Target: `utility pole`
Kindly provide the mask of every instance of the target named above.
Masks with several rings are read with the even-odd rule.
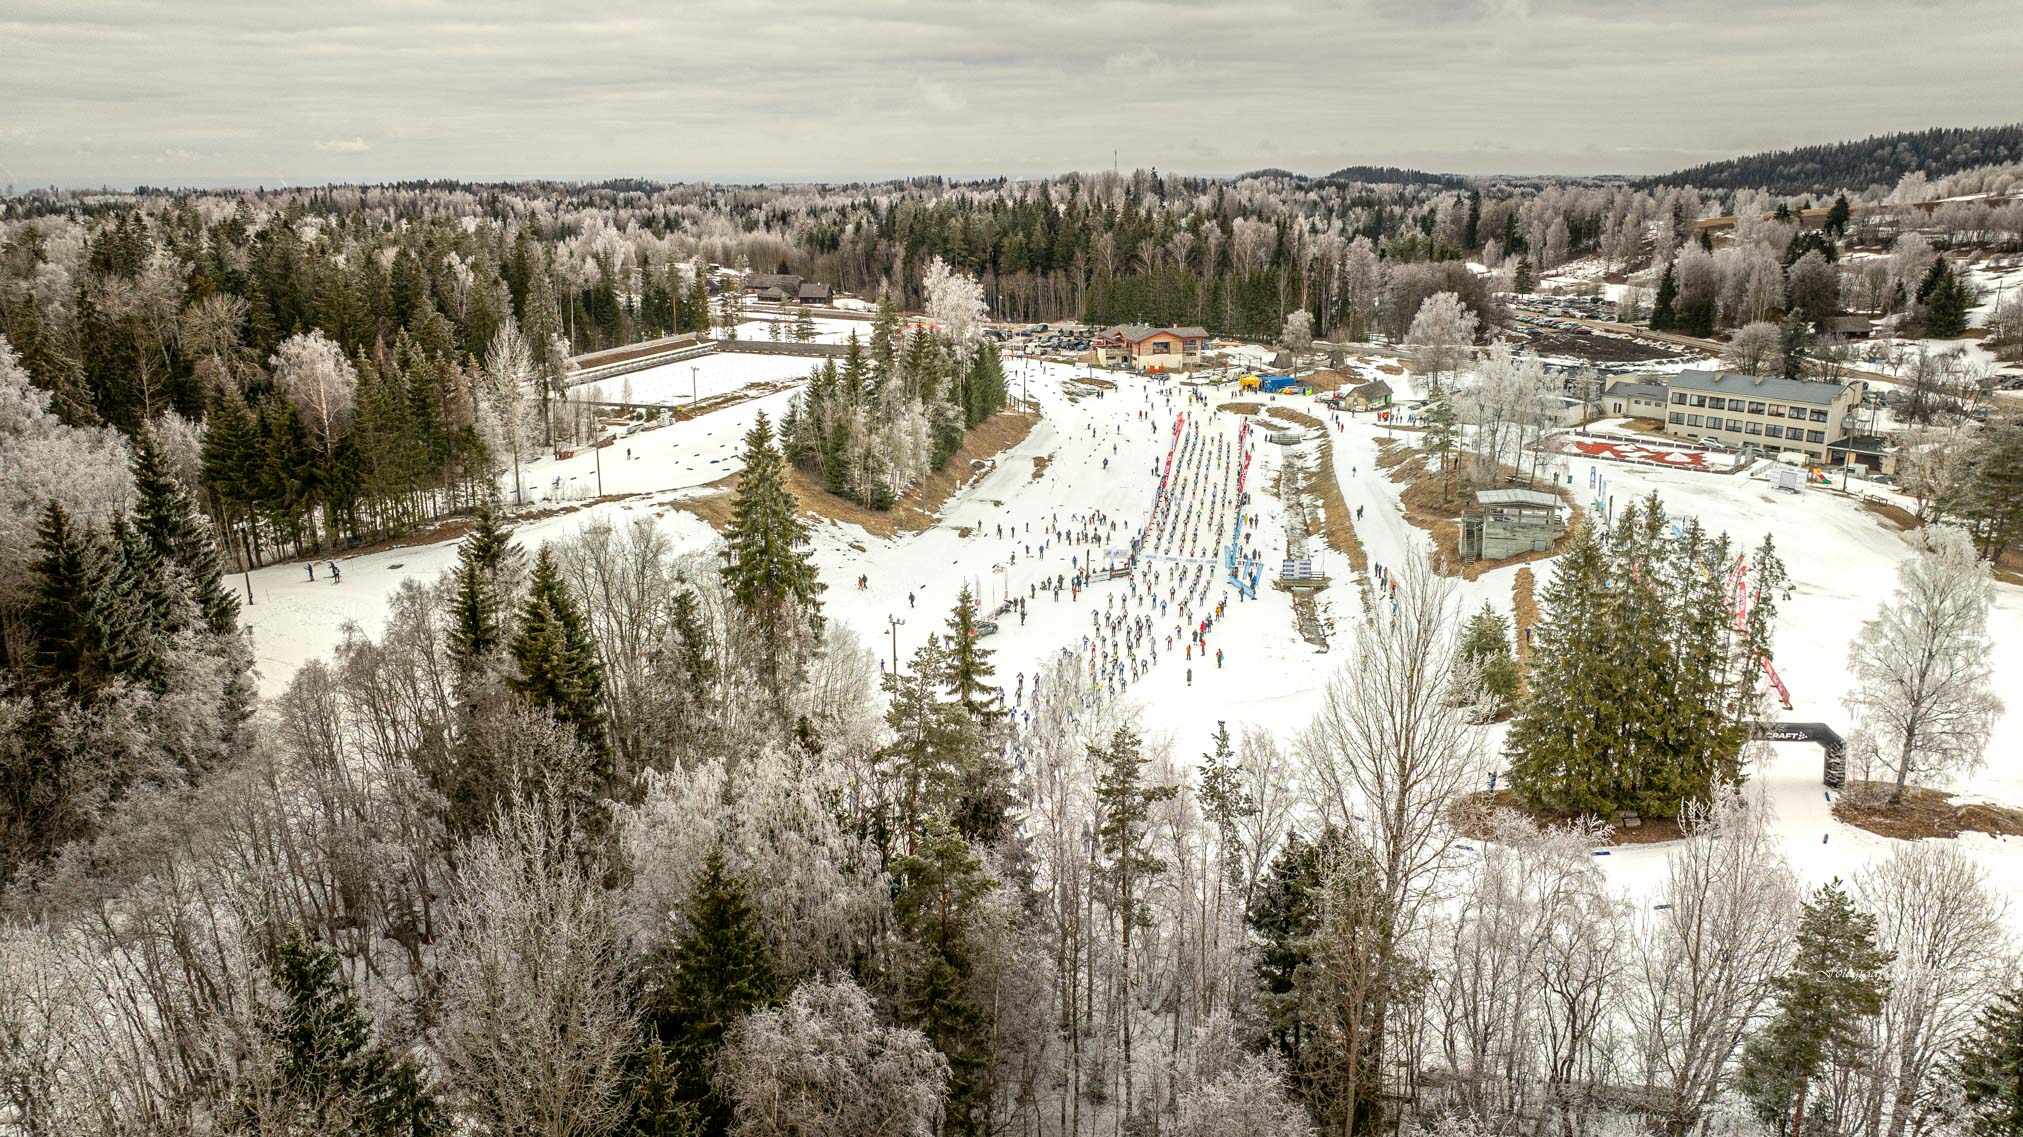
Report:
[[[888,614],[889,631],[892,639],[892,669],[895,676],[899,674],[896,635],[898,627],[905,624],[905,620]]]
[[[596,471],[597,495],[600,499],[603,495],[603,489],[601,471],[601,457],[602,441],[601,437],[592,442],[593,456]]]
[[[692,384],[692,395],[691,408],[692,414],[699,401],[699,366],[691,364]]]

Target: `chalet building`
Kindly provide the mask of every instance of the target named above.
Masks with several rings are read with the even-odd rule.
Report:
[[[743,286],[748,298],[762,302],[785,303],[793,300],[797,297],[803,281],[799,274],[769,274],[749,273],[742,280]]]
[[[1209,337],[1204,328],[1191,326],[1174,328],[1128,324],[1111,327],[1102,333],[1095,348],[1098,362],[1105,365],[1123,363],[1140,370],[1166,370],[1189,369],[1200,365],[1204,349]]]
[[[834,298],[833,289],[829,284],[803,281],[798,286],[796,298],[801,305],[832,305]]]

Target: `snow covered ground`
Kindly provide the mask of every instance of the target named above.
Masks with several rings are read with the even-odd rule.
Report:
[[[752,384],[806,378],[823,360],[805,356],[773,355],[722,351],[661,365],[572,387],[569,396],[585,400],[679,406],[740,390]]]
[[[965,581],[992,607],[1002,596],[1028,596],[1028,619],[1007,618],[992,642],[1000,679],[1008,689],[1090,631],[1092,615],[1124,591],[1124,583],[1097,584],[1076,599],[1031,591],[1042,578],[1073,571],[1078,559],[1125,544],[1153,507],[1157,469],[1172,438],[1173,415],[1184,411],[1205,448],[1233,443],[1243,419],[1213,410],[1236,392],[1212,389],[1198,402],[1178,382],[1110,373],[1118,388],[1099,395],[1067,383],[1077,368],[1018,360],[1008,370],[1041,406],[1043,417],[1027,439],[1002,455],[994,469],[951,499],[930,529],[886,540],[837,522],[818,526],[815,554],[828,590],[825,610],[889,662],[895,617],[900,661],[942,625]],[[1584,487],[1592,475],[1616,504],[1655,491],[1673,514],[1693,514],[1747,546],[1774,535],[1794,582],[1778,620],[1777,663],[1795,703],[1785,719],[1843,724],[1848,639],[1894,585],[1895,568],[1911,551],[1905,537],[1849,497],[1824,492],[1780,493],[1759,479],[1567,457],[1549,470]],[[1329,554],[1326,569],[1337,583],[1318,597],[1334,648],[1324,653],[1300,639],[1289,596],[1267,587],[1243,601],[1215,575],[1207,604],[1228,598],[1227,614],[1210,633],[1208,661],[1163,648],[1166,617],[1159,622],[1160,661],[1124,697],[1143,705],[1148,739],[1169,743],[1183,765],[1204,749],[1218,720],[1266,727],[1288,739],[1311,719],[1361,605],[1345,559]],[[777,419],[793,392],[784,390],[692,420],[633,435],[596,454],[531,462],[520,471],[524,490],[589,497],[601,462],[604,493],[628,496],[523,524],[515,536],[526,547],[571,533],[592,520],[652,517],[681,548],[703,549],[713,534],[669,502],[736,471],[740,438],[761,410]],[[311,584],[301,563],[275,566],[251,574],[255,603],[247,609],[265,693],[277,693],[305,661],[326,656],[352,622],[375,634],[390,593],[406,580],[430,580],[454,563],[455,546],[444,543],[344,558],[342,583],[331,584],[323,564]],[[1833,822],[1816,746],[1776,745],[1767,764],[1750,772],[1749,790],[1770,805],[1795,866],[1810,881],[1843,874],[1886,851],[1890,841]],[[1329,419],[1336,476],[1373,563],[1396,566],[1428,540],[1399,517],[1396,485],[1376,472],[1377,443],[1386,432],[1369,414],[1332,416],[1301,397],[1267,400]],[[2023,802],[2023,589],[1999,585],[1993,632],[1999,683],[2013,704],[1988,750],[1989,767],[1958,788],[2011,803]],[[1635,899],[1652,894],[1663,870],[1664,846],[1611,849],[1605,863],[1612,879]],[[1961,842],[2018,901],[2013,910],[2023,918],[2023,843],[1970,835]],[[1252,496],[1259,523],[1247,539],[1273,567],[1286,542],[1279,500],[1262,491]],[[1463,613],[1487,602],[1508,613],[1516,566],[1458,584]],[[1049,523],[1071,529],[1093,512],[1119,523],[1119,537],[1082,545],[1040,541]],[[1292,451],[1258,441],[1248,481],[1263,488]],[[806,373],[807,359],[725,356],[713,360],[769,365],[764,378]],[[1209,511],[1221,472],[1211,468],[1192,502]],[[686,397],[686,363],[662,368],[671,383]],[[1532,565],[1543,583],[1551,564]],[[1036,478],[1035,458],[1050,459]]]

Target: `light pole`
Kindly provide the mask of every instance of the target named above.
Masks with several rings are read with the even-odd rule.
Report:
[[[897,628],[905,624],[906,620],[889,615],[888,620],[892,643],[892,663],[893,673],[896,677],[899,673],[897,658],[897,643],[896,638]]]
[[[691,411],[693,412],[699,401],[699,365],[691,365],[692,383],[692,390]]]

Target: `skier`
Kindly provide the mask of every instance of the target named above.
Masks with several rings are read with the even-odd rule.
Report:
[[[915,606],[915,593],[909,592],[908,597],[910,610]]]
[[[314,566],[313,562],[307,562],[305,567],[308,569],[308,580],[312,583],[315,579],[314,572]]]
[[[341,582],[341,572],[339,568],[338,563],[334,561],[329,562],[329,566],[333,584]]]

